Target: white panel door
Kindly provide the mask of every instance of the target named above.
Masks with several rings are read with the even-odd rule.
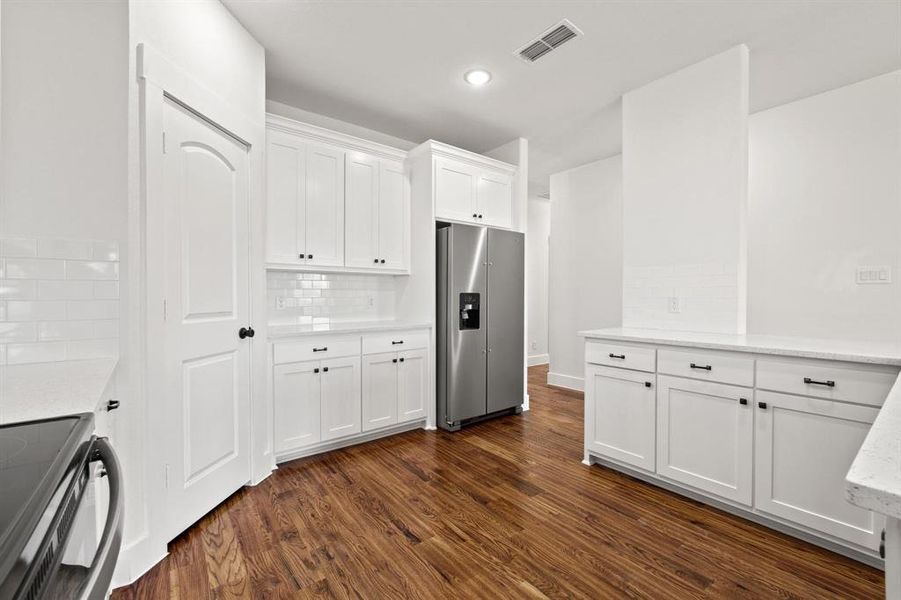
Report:
[[[378,227],[379,234],[378,255],[381,267],[393,269],[408,269],[408,253],[409,235],[407,187],[403,164],[382,161],[380,165],[379,182]]]
[[[306,264],[321,266],[342,266],[344,262],[344,152],[338,149],[310,144],[307,148],[306,157],[306,208],[304,225],[306,241],[305,248]]]
[[[435,162],[435,175],[436,217],[462,221],[477,222],[476,193],[477,169],[469,165],[446,159],[437,158]]]
[[[320,369],[318,360],[298,363],[279,365],[274,368],[273,381],[274,407],[274,446],[276,453],[284,452],[311,445],[320,441]]]
[[[371,157],[360,153],[348,153],[346,160],[345,243],[345,265],[359,268],[379,268],[379,161]]]
[[[382,353],[363,356],[362,361],[362,431],[368,431],[395,424],[398,420],[398,353]]]
[[[266,214],[267,234],[266,239],[267,261],[277,263],[303,263],[305,258],[300,254],[305,248],[305,231],[303,225],[305,205],[304,167],[305,163],[305,145],[298,139],[276,131],[267,131],[267,155],[266,159],[267,181],[267,209]]]
[[[859,406],[826,400],[759,391],[756,396],[756,447],[755,462],[756,484],[755,507],[760,510],[855,544],[872,549],[878,549],[885,518],[851,504],[845,499],[845,477],[879,410],[873,407]]]
[[[594,453],[650,472],[654,472],[655,462],[656,411],[655,392],[653,386],[654,374],[587,364],[585,384],[585,421],[587,449]]]
[[[486,225],[497,227],[508,228],[512,227],[512,180],[508,175],[482,172],[479,176],[477,182],[477,212],[479,221]]]
[[[166,143],[163,165],[166,261],[166,318],[164,336],[167,394],[155,400],[163,404],[172,438],[158,441],[152,450],[167,453],[168,491],[168,533],[173,537],[250,480],[249,440],[250,408],[249,384],[251,339],[239,340],[238,329],[249,324],[248,233],[248,148],[175,103],[166,99],[162,112]]]
[[[741,387],[658,375],[657,446],[657,474],[742,504],[751,506],[753,469],[753,425],[752,390]]]
[[[360,357],[349,357],[325,360],[321,361],[321,428],[323,441],[344,437],[361,431],[361,390]]]
[[[430,391],[428,351],[423,349],[421,350],[410,350],[399,353],[398,374],[398,422],[405,422],[425,418],[427,402],[430,396]]]

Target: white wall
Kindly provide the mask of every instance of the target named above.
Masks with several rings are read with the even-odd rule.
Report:
[[[548,199],[530,195],[528,199],[528,226],[526,236],[527,322],[526,340],[528,347],[528,365],[548,364],[548,260],[550,225],[550,203]]]
[[[3,151],[0,234],[8,235],[124,241],[126,229],[126,207],[127,37],[128,12],[126,3],[73,0],[71,1],[1,2],[2,15],[2,61],[3,101],[0,113]]]
[[[744,333],[746,326],[746,221],[747,187],[748,49],[741,45],[623,95],[624,289],[623,326],[733,333]],[[678,298],[678,312],[672,312],[667,298]]]
[[[619,155],[550,176],[551,209],[549,271],[549,348],[550,354],[549,383],[577,389],[582,389],[584,365],[584,342],[576,335],[579,330],[620,326],[622,313],[622,161]]]
[[[750,125],[749,252],[749,330],[754,333],[875,340],[901,340],[901,135],[901,70],[752,115]],[[894,283],[888,285],[855,285],[856,266],[888,265],[893,268]]]

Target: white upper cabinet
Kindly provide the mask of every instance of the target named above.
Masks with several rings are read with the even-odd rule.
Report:
[[[456,221],[502,228],[513,228],[513,178],[515,167],[492,159],[433,142],[422,145],[430,149],[434,158],[434,187],[435,215],[437,219]]]
[[[306,207],[303,227],[305,231],[306,246],[305,250],[307,264],[319,266],[340,266],[344,264],[344,152],[334,148],[316,145],[308,145],[306,169]]]
[[[275,116],[269,114],[267,134],[267,262],[274,266],[333,271],[364,270],[397,274],[409,271],[409,185],[402,151]]]

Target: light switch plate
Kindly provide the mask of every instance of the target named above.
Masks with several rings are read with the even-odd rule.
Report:
[[[892,281],[892,270],[890,265],[881,265],[879,266],[859,266],[856,270],[856,283],[861,285],[870,284],[890,284]]]

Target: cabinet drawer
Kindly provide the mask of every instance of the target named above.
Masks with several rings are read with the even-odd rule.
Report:
[[[403,331],[389,332],[363,335],[362,350],[363,354],[371,354],[404,350],[423,349],[428,348],[429,342],[429,332],[426,330]]]
[[[806,360],[785,360],[757,359],[757,388],[876,406],[882,405],[898,375],[898,368],[878,365],[862,365],[828,361]]]
[[[660,349],[658,353],[658,372],[665,374],[750,387],[754,385],[754,359],[745,355],[733,353],[723,353],[704,351]]]
[[[282,342],[274,344],[274,364],[278,364],[350,356],[358,356],[360,352],[360,339],[356,336],[335,337],[329,336],[306,337],[301,341]]]
[[[587,363],[625,368],[650,372],[654,372],[656,368],[656,348],[649,346],[637,345],[622,343],[587,341],[585,351],[585,359]]]

